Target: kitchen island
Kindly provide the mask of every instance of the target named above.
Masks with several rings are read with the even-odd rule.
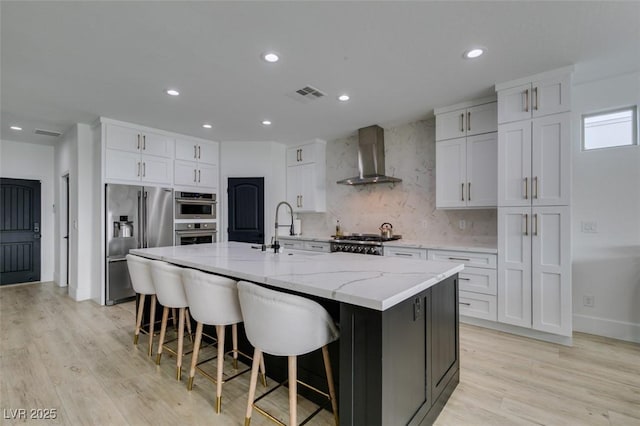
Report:
[[[230,242],[223,243],[130,250],[134,254],[260,284],[285,291],[304,295],[339,306],[336,320],[340,326],[339,351],[339,412],[342,425],[430,424],[436,418],[459,380],[458,289],[457,274],[463,269],[463,265],[441,262],[403,259],[343,253],[321,253],[290,250],[279,253],[264,252],[252,244]]]

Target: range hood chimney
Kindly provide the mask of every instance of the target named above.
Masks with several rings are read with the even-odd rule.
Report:
[[[358,129],[358,158],[359,176],[336,181],[340,184],[355,185],[381,183],[394,183],[401,182],[400,178],[390,177],[385,175],[385,160],[384,137],[384,130],[376,125]]]

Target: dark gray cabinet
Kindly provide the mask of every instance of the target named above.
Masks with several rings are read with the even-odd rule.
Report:
[[[377,311],[345,304],[341,304],[340,319],[341,327],[340,350],[340,417],[342,425],[370,425],[431,424],[435,420],[459,381],[458,279],[455,275],[386,311]]]

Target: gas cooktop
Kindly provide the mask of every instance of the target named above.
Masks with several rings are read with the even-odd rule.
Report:
[[[396,240],[401,239],[401,235],[394,235],[390,237],[383,237],[378,234],[351,234],[338,237],[336,236],[332,236],[334,242],[379,242],[392,241]]]
[[[392,241],[401,239],[401,235],[393,235],[390,237],[383,237],[379,234],[352,234],[338,237],[334,236],[331,242],[331,252],[343,252],[358,253],[376,255],[383,255],[383,242]]]

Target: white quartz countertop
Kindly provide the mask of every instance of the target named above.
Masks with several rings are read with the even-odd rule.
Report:
[[[254,244],[233,242],[218,243],[130,250],[133,254],[249,281],[377,310],[384,311],[463,270],[463,265],[454,263],[346,253],[329,253],[289,250],[276,254],[271,251],[263,252]]]
[[[414,248],[440,250],[447,250],[471,252],[486,253],[497,254],[497,241],[487,242],[461,242],[439,241],[425,241],[400,239],[399,240],[384,242],[383,247]],[[278,236],[279,240],[295,240],[302,241],[329,242],[333,239],[329,237],[317,237],[300,235],[302,236]]]

